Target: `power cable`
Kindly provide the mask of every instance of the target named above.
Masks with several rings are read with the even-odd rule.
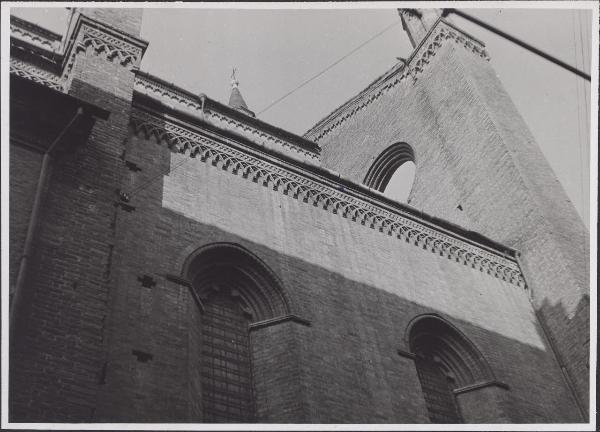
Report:
[[[578,156],[580,190],[580,194],[582,202],[582,213],[585,213],[585,202],[583,180],[583,151],[581,125],[580,94],[579,89],[580,87],[577,79],[575,76],[576,101],[577,117],[577,134]],[[575,61],[575,65],[579,68],[576,32],[576,26],[575,11],[571,10],[571,15],[573,43],[573,54]]]
[[[589,126],[588,97],[585,83],[582,83],[582,91],[584,98],[584,111],[585,115],[583,123],[584,139],[582,143],[581,154],[582,152],[582,196],[583,204],[584,220],[586,219],[588,198],[584,194],[586,187],[585,180],[587,180],[587,174],[589,166],[589,158],[588,154],[589,142],[589,137],[590,133]],[[579,27],[579,31],[581,55],[582,69],[586,71],[586,57],[584,51],[583,22],[581,15],[582,15],[583,11],[578,11],[577,15]]]
[[[367,40],[322,70],[318,73],[302,83],[298,86],[273,102],[270,105],[258,112],[260,114],[266,111],[281,101],[323,74],[360,49],[399,23],[398,20],[377,33]],[[129,200],[145,189],[157,179],[164,175],[172,173],[193,158],[188,158],[178,164],[167,172],[158,174],[139,186],[127,195]]]
[[[450,8],[451,9],[445,9],[442,16],[444,17],[452,13],[468,20],[491,32],[496,34],[549,61],[583,78],[588,81],[592,81],[590,75],[572,66],[567,64],[556,58],[538,49],[519,39],[508,34],[503,31],[459,10]]]
[[[319,77],[329,70],[354,53],[399,23],[399,21],[396,21],[385,28],[337,60],[325,68],[315,75],[308,79],[267,106],[256,114],[261,114],[268,110],[289,96],[315,79]]]
[[[111,194],[102,193],[97,196],[98,199],[103,199],[109,201],[119,200],[125,203],[130,202],[133,197],[136,196],[144,190],[160,177],[172,174],[175,170],[195,159],[191,157],[187,157],[186,159],[176,164],[173,168],[166,171],[162,171],[151,177],[145,182],[133,190],[133,192],[129,192],[125,190],[118,190],[117,198]],[[66,178],[76,180],[81,178],[74,174],[61,173],[61,176]]]
[[[582,65],[582,69],[586,71],[586,60],[585,51],[587,51],[587,46],[584,50],[583,24],[583,21],[580,14],[584,11],[578,11],[579,34],[580,38],[581,57]],[[588,108],[587,93],[585,90],[585,85],[584,83],[583,88],[584,99],[585,105],[584,105],[586,117],[585,126],[587,129],[588,115]]]
[[[360,49],[399,23],[398,20],[377,33],[367,40],[328,66],[324,69],[295,88],[270,104],[270,105],[258,112],[260,114],[266,111],[281,101],[323,74]],[[160,173],[152,177],[146,182],[127,195],[129,200],[142,191],[157,179],[164,175],[172,173],[193,158],[188,158],[178,164],[167,172],[165,173]]]
[[[579,164],[579,173],[581,204],[581,217],[587,224],[588,218],[589,193],[586,195],[586,183],[590,181],[588,180],[589,166],[589,158],[588,154],[589,144],[589,135],[588,116],[586,82],[579,83],[575,78],[577,114],[577,128]],[[576,23],[576,12],[571,10],[572,14],[573,48],[573,53],[577,67],[581,64],[582,69],[586,70],[586,58],[584,50],[584,43],[582,22],[578,13]],[[580,90],[583,95],[584,114],[582,117]],[[579,48],[576,34],[579,29]],[[577,55],[581,53],[581,58]]]
[[[147,181],[136,188],[128,194],[128,198],[130,199],[145,189],[156,180],[161,177],[167,175],[172,174],[176,170],[193,159],[192,157],[188,157],[176,165],[172,168],[165,172],[160,172],[154,176],[153,176]]]
[[[591,77],[583,72],[533,47],[528,44],[517,39],[498,29],[456,9],[444,9],[444,16],[453,13],[458,15],[488,30],[501,36],[526,49],[580,76],[589,81]],[[380,36],[399,23],[398,20],[383,29],[347,53],[329,65],[313,76],[304,81],[293,89],[277,99],[257,113],[262,114],[280,102],[322,75],[347,58]],[[156,175],[130,193],[128,198],[131,198],[145,189],[158,178],[162,176],[173,172],[192,159],[188,158],[178,164],[167,172]],[[580,133],[579,122],[578,123],[578,134]]]

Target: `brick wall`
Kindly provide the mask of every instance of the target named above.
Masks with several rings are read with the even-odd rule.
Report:
[[[40,170],[42,157],[39,153],[17,145],[10,145],[9,202],[10,209],[9,220],[10,227],[9,280],[11,290],[15,284],[21,257],[24,250],[24,245]]]
[[[134,36],[140,36],[141,17],[143,13],[143,9],[135,8],[89,8],[77,8],[78,12],[108,25],[114,28]]]
[[[498,379],[510,385],[510,390],[498,389],[498,417],[490,418],[489,407],[480,407],[474,418],[488,416],[486,421],[539,422],[577,421],[576,411],[556,363],[542,335],[525,290],[455,262],[280,193],[187,156],[170,152],[165,144],[133,135],[127,142],[126,159],[140,168],[123,176],[122,190],[134,191],[147,184],[129,202],[136,210],[122,213],[118,247],[113,258],[115,277],[113,323],[105,388],[112,398],[100,420],[121,421],[149,420],[188,421],[199,414],[197,385],[189,379],[197,366],[197,321],[188,317],[196,307],[187,289],[166,279],[165,274],[180,274],[185,259],[198,247],[215,242],[238,242],[261,258],[282,280],[295,313],[311,322],[311,327],[291,322],[259,330],[253,334],[258,412],[262,422],[428,422],[413,361],[397,355],[397,349],[409,350],[404,333],[410,320],[422,313],[438,312],[459,327],[485,355]],[[148,290],[137,280],[143,275],[151,276],[157,284]],[[152,354],[152,360],[143,363],[131,352],[135,349]],[[531,389],[541,396],[531,401]]]
[[[87,142],[72,143],[74,150],[53,160],[52,171],[42,209],[35,254],[32,260],[28,288],[27,307],[22,310],[24,326],[19,331],[19,340],[11,355],[11,386],[10,421],[55,421],[88,422],[94,420],[101,401],[100,392],[105,373],[106,329],[110,322],[110,296],[112,257],[117,214],[115,204],[123,162],[121,158],[123,141],[126,137],[133,86],[133,71],[89,51],[77,55],[72,71],[70,94],[110,111],[110,120],[97,122]],[[132,23],[135,15],[126,14]],[[136,25],[139,32],[140,15]]]
[[[414,82],[411,77],[401,81],[373,103],[359,111],[321,139],[323,165],[361,182],[375,157],[394,142],[406,142],[414,148],[416,160],[416,177],[409,199],[409,205],[485,235],[522,252],[520,260],[526,279],[533,293],[533,300],[570,375],[582,404],[587,405],[589,378],[588,360],[589,322],[589,244],[588,233],[526,126],[486,60],[451,40],[443,43]]]
[[[198,371],[200,314],[188,288],[165,276],[181,274],[185,259],[200,246],[222,241],[240,244],[262,259],[280,278],[295,314],[310,321],[311,326],[289,321],[252,331],[257,411],[261,422],[354,422],[420,423],[429,421],[413,361],[396,353],[408,349],[405,332],[410,321],[421,313],[437,313],[456,325],[483,353],[497,379],[509,385],[508,390],[488,387],[458,397],[467,419],[479,421],[541,422],[578,422],[575,404],[538,322],[527,291],[486,274],[220,169],[209,163],[170,151],[164,143],[134,135],[128,129],[134,71],[88,51],[76,59],[70,93],[111,111],[110,120],[97,122],[88,141],[54,162],[35,256],[32,261],[31,296],[20,343],[11,354],[11,421],[124,421],[173,422],[200,421],[202,411]],[[406,141],[416,149],[417,178],[411,197],[415,206],[515,246],[535,245],[523,253],[523,264],[534,292],[541,283],[539,271],[547,271],[550,287],[569,286],[569,273],[562,274],[555,246],[563,241],[541,229],[543,212],[529,210],[510,196],[530,202],[530,195],[502,146],[480,144],[504,142],[499,127],[482,127],[494,121],[481,107],[491,103],[464,77],[473,72],[462,54],[446,44],[417,83],[401,83],[393,92],[331,133],[324,142],[324,163],[361,182],[370,160],[394,141]],[[562,306],[551,303],[541,310],[558,317]],[[477,406],[474,395],[491,400],[494,406]],[[118,201],[118,190],[133,194],[128,203]],[[512,226],[533,237],[512,237]],[[489,222],[496,211],[503,223]]]

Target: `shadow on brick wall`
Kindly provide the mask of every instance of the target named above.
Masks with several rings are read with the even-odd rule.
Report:
[[[506,384],[495,407],[482,406],[481,411],[495,410],[492,416],[497,422],[534,423],[580,421],[575,406],[551,351],[508,337],[370,285],[356,281],[320,265],[288,255],[213,225],[202,223],[165,207],[164,184],[176,167],[173,146],[170,150],[151,130],[145,130],[144,142],[135,144],[136,134],[130,133],[128,141],[110,136],[110,124],[97,130],[88,145],[62,160],[52,179],[38,251],[28,323],[19,352],[11,353],[11,422],[199,422],[192,407],[201,396],[191,390],[190,373],[202,360],[191,356],[190,345],[197,309],[187,287],[171,283],[166,275],[180,274],[182,260],[195,248],[218,241],[240,244],[262,259],[282,280],[295,312],[312,325],[280,327],[279,332],[289,331],[293,340],[294,361],[275,365],[290,372],[278,383],[281,412],[264,407],[260,421],[287,423],[427,423],[428,416],[413,361],[397,352],[409,349],[403,336],[410,320],[423,313],[437,313],[453,323],[478,347],[488,361],[496,378]],[[94,140],[109,140],[105,149]],[[126,191],[128,198],[123,201],[117,192]],[[264,352],[277,352],[277,346],[267,347]],[[184,168],[193,170],[193,160]],[[230,193],[225,188],[214,195]]]
[[[120,347],[114,369],[108,373],[109,402],[100,421],[154,422],[199,421],[188,417],[188,406],[201,395],[189,393],[188,335],[191,331],[189,322],[182,311],[195,306],[185,288],[177,288],[166,280],[165,275],[178,271],[175,258],[184,250],[216,242],[229,242],[242,245],[260,258],[285,281],[285,288],[298,314],[311,322],[311,327],[298,327],[292,331],[297,342],[297,357],[289,376],[280,386],[301,389],[296,393],[286,393],[288,410],[260,420],[267,422],[390,423],[428,422],[427,415],[413,361],[398,355],[397,349],[408,350],[404,335],[409,321],[420,314],[435,313],[444,316],[472,340],[488,360],[497,379],[509,385],[497,407],[480,407],[487,411],[495,408],[497,422],[535,423],[580,421],[551,352],[490,331],[440,311],[407,300],[383,290],[350,279],[312,263],[289,256],[213,226],[202,224],[162,208],[149,219],[161,222],[134,221],[119,263],[124,282],[118,289],[127,313],[113,313],[112,319],[120,324],[112,340]],[[130,353],[139,346],[154,357],[151,362],[139,363]],[[150,291],[135,280],[142,274],[150,275],[157,283]],[[163,224],[173,228],[170,232],[160,228]],[[540,396],[531,399],[532,388]],[[278,368],[290,368],[285,363]]]

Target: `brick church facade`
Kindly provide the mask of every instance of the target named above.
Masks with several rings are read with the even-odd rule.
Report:
[[[258,120],[234,85],[229,105],[188,92],[138,69],[148,43],[140,38],[141,9],[75,9],[64,37],[12,16],[10,68],[10,325],[9,414],[10,422],[93,422],[432,423],[587,423],[589,412],[589,234],[493,70],[484,45],[433,11],[400,11],[400,19],[414,46],[413,53],[300,137]],[[416,163],[416,175],[407,205],[381,194],[394,171],[407,160]]]

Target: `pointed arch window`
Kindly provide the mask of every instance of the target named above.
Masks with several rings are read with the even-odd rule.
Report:
[[[238,245],[219,243],[203,248],[195,253],[186,266],[185,272],[192,285],[192,290],[202,310],[200,339],[198,343],[200,357],[197,361],[199,369],[202,413],[202,421],[211,423],[226,422],[230,423],[239,422],[247,423],[257,421],[256,402],[253,378],[252,355],[252,346],[248,325],[288,314],[288,304],[278,280],[262,261]]]
[[[417,319],[409,328],[409,343],[411,351],[415,354],[415,364],[431,423],[463,423],[464,421],[455,393],[459,389],[478,383],[494,381],[492,372],[484,358],[475,346],[453,326],[440,318],[432,315]]]
[[[369,169],[363,182],[367,186],[377,190],[401,202],[407,202],[414,182],[416,168],[414,150],[406,143],[395,143],[383,151],[375,160]]]

